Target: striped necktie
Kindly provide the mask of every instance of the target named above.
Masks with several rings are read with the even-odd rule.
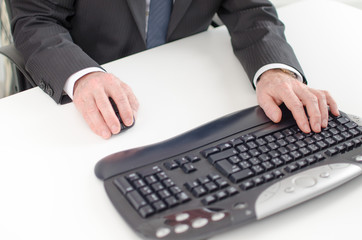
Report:
[[[150,5],[148,24],[147,37],[147,49],[151,48],[156,47],[165,43],[167,34],[168,25],[171,13],[172,6],[173,0],[151,0]]]

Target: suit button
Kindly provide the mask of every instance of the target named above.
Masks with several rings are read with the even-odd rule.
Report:
[[[53,96],[54,92],[52,88],[50,86],[46,86],[45,92],[50,96]]]
[[[44,91],[46,87],[46,83],[43,81],[42,80],[39,84],[39,88],[43,90]]]

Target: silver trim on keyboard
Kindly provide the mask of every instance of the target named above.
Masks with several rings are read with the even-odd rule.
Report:
[[[261,219],[310,199],[322,194],[345,183],[354,178],[362,174],[362,166],[351,163],[337,163],[317,167],[298,173],[290,177],[284,179],[274,184],[262,192],[256,201],[255,208],[257,219]]]

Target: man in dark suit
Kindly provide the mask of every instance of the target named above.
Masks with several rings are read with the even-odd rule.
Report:
[[[147,23],[150,0],[12,0],[13,17],[12,25],[16,47],[23,53],[27,70],[40,87],[57,102],[61,103],[69,96],[94,132],[106,139],[120,131],[120,125],[107,98],[112,96],[121,112],[122,118],[126,125],[131,125],[138,108],[138,102],[132,91],[126,84],[110,73],[104,73],[100,65],[147,49]],[[281,118],[281,112],[278,106],[284,102],[292,112],[300,128],[305,132],[314,131],[318,132],[327,125],[328,105],[333,114],[338,114],[337,105],[328,92],[312,89],[306,86],[302,70],[294,53],[284,37],[284,26],[279,20],[272,4],[266,0],[173,0],[172,11],[169,21],[165,42],[169,42],[207,30],[216,12],[229,30],[235,54],[243,66],[256,90],[258,102],[268,116],[277,123]],[[303,105],[308,109],[309,121],[304,110]]]

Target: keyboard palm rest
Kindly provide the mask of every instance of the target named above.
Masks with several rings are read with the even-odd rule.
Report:
[[[223,117],[178,136],[160,143],[115,153],[104,158],[97,163],[95,170],[97,177],[103,181],[108,196],[119,213],[134,231],[144,239],[205,239],[221,232],[236,228],[271,215],[329,191],[362,174],[362,134],[361,119],[355,116],[350,116],[342,112],[338,117],[330,116],[328,126],[319,133],[305,134],[299,130],[290,112],[282,105],[283,117],[281,123],[275,124],[268,119],[260,107],[256,106]]]

